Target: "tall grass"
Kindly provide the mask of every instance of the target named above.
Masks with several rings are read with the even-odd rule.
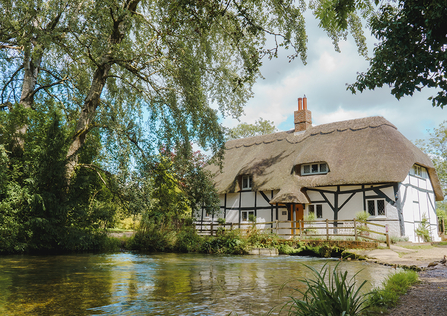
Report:
[[[348,271],[343,272],[337,271],[338,263],[331,271],[326,263],[319,271],[312,267],[305,265],[312,273],[313,279],[299,279],[299,281],[306,286],[307,290],[293,289],[301,295],[301,299],[293,297],[281,308],[280,312],[287,311],[288,315],[309,316],[309,315],[332,316],[340,316],[357,315],[366,308],[366,304],[364,304],[367,300],[366,294],[361,293],[361,289],[367,281],[363,281],[359,286],[356,286],[355,277],[358,272],[348,279]]]
[[[301,298],[291,297],[289,301],[280,308],[279,313],[285,312],[289,315],[306,316],[343,316],[366,315],[376,315],[386,313],[387,309],[391,308],[396,306],[401,295],[405,294],[412,285],[418,282],[418,274],[414,271],[402,271],[394,273],[386,278],[381,287],[374,289],[368,293],[362,293],[361,290],[367,281],[363,281],[359,286],[356,285],[355,278],[360,271],[355,274],[350,278],[347,277],[348,272],[343,272],[337,271],[338,263],[332,270],[325,264],[319,271],[312,267],[305,265],[311,272],[312,276],[310,279],[298,279],[306,288],[305,290],[297,289],[293,289],[298,293]],[[272,308],[270,315],[274,310]]]
[[[367,301],[368,308],[366,314],[369,315],[374,315],[382,313],[388,309],[396,306],[399,300],[400,296],[406,293],[413,284],[419,282],[419,278],[417,272],[411,270],[407,270],[394,273],[387,277],[380,288],[373,289],[369,296],[368,303]]]

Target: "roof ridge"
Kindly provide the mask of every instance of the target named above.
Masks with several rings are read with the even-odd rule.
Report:
[[[305,132],[298,135],[294,135],[294,129],[268,134],[248,137],[239,139],[231,140],[226,143],[226,149],[245,147],[250,147],[256,145],[272,143],[272,142],[285,140],[290,143],[299,143],[311,136],[330,134],[336,132],[341,132],[349,130],[353,131],[357,131],[369,128],[376,128],[385,125],[387,125],[397,130],[397,127],[381,116],[373,116],[369,117],[333,122],[310,127]]]

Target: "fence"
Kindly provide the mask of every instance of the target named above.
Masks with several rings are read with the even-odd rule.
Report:
[[[379,237],[384,236],[388,249],[390,246],[390,239],[388,229],[388,225],[383,225],[371,222],[356,220],[327,220],[320,220],[306,221],[302,220],[294,221],[279,221],[256,223],[229,223],[221,224],[217,222],[207,221],[201,221],[195,222],[197,232],[201,235],[215,235],[219,229],[230,230],[236,229],[247,230],[252,227],[254,227],[261,231],[273,233],[286,238],[292,238],[305,239],[311,237],[322,237],[328,240],[333,237],[354,237],[355,241],[360,238],[380,242],[384,242]]]

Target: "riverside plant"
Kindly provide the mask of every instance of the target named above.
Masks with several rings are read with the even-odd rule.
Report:
[[[360,271],[348,279],[347,271],[343,272],[337,271],[338,263],[332,270],[325,264],[319,271],[312,267],[305,265],[312,273],[314,279],[300,279],[298,280],[308,288],[306,290],[294,289],[303,297],[300,299],[291,296],[291,300],[281,307],[280,313],[285,310],[288,315],[307,316],[311,315],[330,316],[336,316],[341,315],[346,316],[351,315],[357,315],[366,309],[367,294],[360,293],[361,289],[367,281],[363,281],[358,288],[354,279]],[[281,288],[283,289],[286,284]]]

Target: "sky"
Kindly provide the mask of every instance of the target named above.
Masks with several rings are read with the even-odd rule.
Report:
[[[261,117],[274,122],[275,126],[281,131],[294,129],[293,114],[298,108],[298,97],[307,96],[308,108],[312,113],[313,126],[344,120],[374,116],[382,116],[396,126],[401,133],[413,142],[417,139],[426,139],[430,136],[428,131],[440,125],[447,117],[447,109],[433,108],[428,97],[436,94],[436,90],[423,90],[397,100],[391,93],[388,86],[370,91],[354,94],[346,90],[346,84],[354,83],[358,72],[365,72],[368,67],[368,62],[358,54],[354,39],[350,35],[347,40],[340,42],[341,53],[336,52],[331,40],[311,16],[306,15],[308,39],[307,65],[303,65],[299,57],[289,64],[287,56],[292,52],[285,50],[281,51],[278,58],[270,60],[264,60],[261,70],[264,79],[259,78],[253,88],[254,96],[247,104],[244,109],[245,115],[240,118],[240,122],[253,123]],[[368,46],[368,56],[372,56],[374,44],[378,42],[374,37],[370,35],[370,31],[365,28]],[[221,121],[225,127],[235,127],[239,122],[235,119],[227,118]]]

